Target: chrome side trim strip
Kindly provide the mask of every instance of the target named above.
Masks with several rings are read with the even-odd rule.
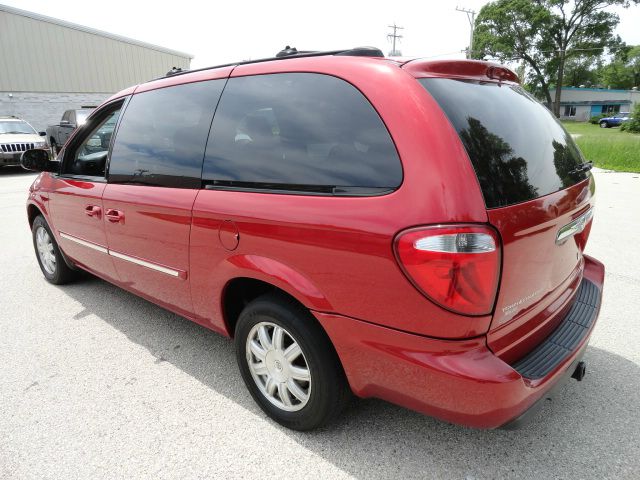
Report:
[[[593,208],[590,208],[589,210],[571,222],[560,228],[558,232],[556,240],[556,244],[560,244],[568,238],[579,233],[583,231],[588,223],[593,217]]]
[[[166,274],[183,279],[186,278],[186,272],[182,272],[134,257],[117,252],[106,248],[102,246],[70,235],[63,232],[59,232],[60,236],[65,239],[100,252],[138,265]]]
[[[109,254],[108,249],[104,247],[81,239],[67,234],[63,232],[59,232],[60,236],[65,239],[95,250],[105,254]]]
[[[133,257],[111,250],[107,251],[111,256],[142,266],[176,277],[180,277],[180,272],[169,268],[165,267]]]

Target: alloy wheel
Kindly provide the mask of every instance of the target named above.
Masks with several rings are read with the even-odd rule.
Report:
[[[36,244],[39,258],[43,267],[48,274],[53,275],[56,270],[56,260],[54,248],[52,240],[48,232],[44,227],[40,226],[36,232]]]
[[[279,325],[269,322],[260,322],[252,328],[247,338],[246,347],[246,358],[251,375],[258,388],[268,401],[282,410],[291,412],[301,410],[308,402],[310,397],[312,382],[310,369],[300,345],[288,331]]]

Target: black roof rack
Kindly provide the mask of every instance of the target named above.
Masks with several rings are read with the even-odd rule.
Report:
[[[336,55],[337,56],[356,56],[385,58],[383,53],[379,48],[366,46],[349,49],[325,51],[298,51],[295,47],[291,47],[287,45],[284,49],[277,53],[275,57],[270,57],[236,62],[212,66],[191,70],[173,67],[165,76],[153,80],[181,75],[188,73],[203,71],[218,68],[241,65],[259,63],[276,60],[285,60],[293,58],[299,58]]]
[[[183,72],[183,69],[180,67],[175,67],[175,66],[164,75],[167,77],[172,76],[177,74]]]

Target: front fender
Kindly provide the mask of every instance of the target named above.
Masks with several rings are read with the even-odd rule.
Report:
[[[29,193],[26,204],[29,227],[31,228],[35,216],[40,213],[44,216],[51,228],[51,223],[49,205],[49,193],[48,184],[49,182],[46,173],[40,173],[29,188]]]

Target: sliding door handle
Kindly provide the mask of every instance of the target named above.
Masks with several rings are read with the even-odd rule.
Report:
[[[124,212],[114,209],[107,209],[105,215],[106,219],[111,222],[114,223],[124,223]]]
[[[87,205],[85,208],[85,213],[87,216],[94,217],[99,218],[100,220],[102,211],[101,207],[94,205]]]

